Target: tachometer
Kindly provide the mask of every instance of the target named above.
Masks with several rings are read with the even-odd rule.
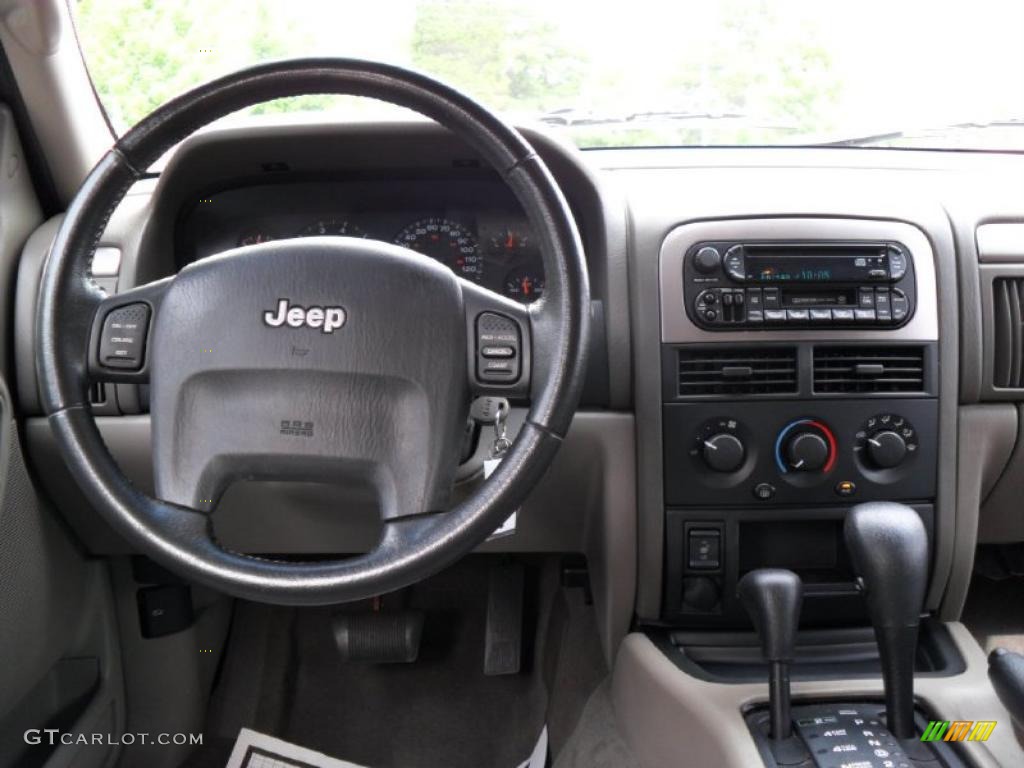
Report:
[[[298,233],[298,237],[325,236],[343,236],[359,238],[366,238],[366,234],[359,226],[344,218],[338,217],[331,217],[318,220],[309,224]]]
[[[407,226],[396,237],[394,242],[398,245],[411,249],[435,259],[452,269],[457,275],[479,283],[483,276],[483,264],[475,237],[462,224],[443,218],[432,217],[419,220]]]

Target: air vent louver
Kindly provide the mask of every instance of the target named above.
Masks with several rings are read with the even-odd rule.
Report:
[[[901,393],[925,391],[925,352],[923,347],[905,346],[839,346],[835,347],[815,347],[813,357],[813,388],[815,393]]]
[[[1014,389],[1024,389],[1024,306],[1024,278],[996,278],[993,283],[994,334],[993,343],[993,386],[997,388]]]
[[[678,356],[679,396],[684,397],[694,395],[788,394],[797,392],[798,385],[796,348],[754,349],[702,350],[697,349],[679,350]]]

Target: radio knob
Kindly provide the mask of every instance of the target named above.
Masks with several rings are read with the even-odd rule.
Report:
[[[705,462],[714,472],[728,473],[736,471],[742,466],[745,456],[745,447],[741,440],[735,435],[723,432],[711,436],[703,440],[702,455]]]
[[[794,435],[788,443],[786,453],[790,469],[801,472],[813,472],[821,470],[828,462],[830,450],[828,443],[818,432],[802,431]]]
[[[891,430],[883,430],[869,437],[867,441],[867,451],[872,464],[882,469],[886,469],[895,467],[902,463],[907,453],[907,444],[902,436]]]
[[[703,247],[694,255],[694,266],[697,271],[703,274],[709,274],[713,273],[718,269],[721,262],[721,256],[718,250],[712,247]]]

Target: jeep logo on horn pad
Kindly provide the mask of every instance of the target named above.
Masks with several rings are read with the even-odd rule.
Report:
[[[297,305],[291,305],[288,299],[279,299],[276,310],[268,310],[263,313],[263,320],[266,325],[276,328],[285,325],[295,328],[306,327],[320,329],[322,333],[329,334],[340,328],[345,324],[347,317],[345,310],[341,306],[329,307],[312,306],[307,308]]]

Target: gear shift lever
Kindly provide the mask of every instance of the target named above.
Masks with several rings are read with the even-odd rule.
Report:
[[[872,502],[855,506],[847,515],[844,528],[845,540],[855,569],[861,580],[880,653],[885,692],[888,730],[898,739],[910,739],[915,736],[913,686],[913,676],[920,616],[926,589],[929,549],[925,527],[917,513],[908,506],[892,502]]]
[[[779,569],[759,569],[746,573],[737,584],[737,595],[753,622],[760,637],[764,656],[770,663],[769,684],[769,698],[771,737],[775,742],[787,739],[792,735],[792,723],[790,713],[790,691],[789,664],[793,661],[795,641],[803,592],[801,579],[791,571]]]

